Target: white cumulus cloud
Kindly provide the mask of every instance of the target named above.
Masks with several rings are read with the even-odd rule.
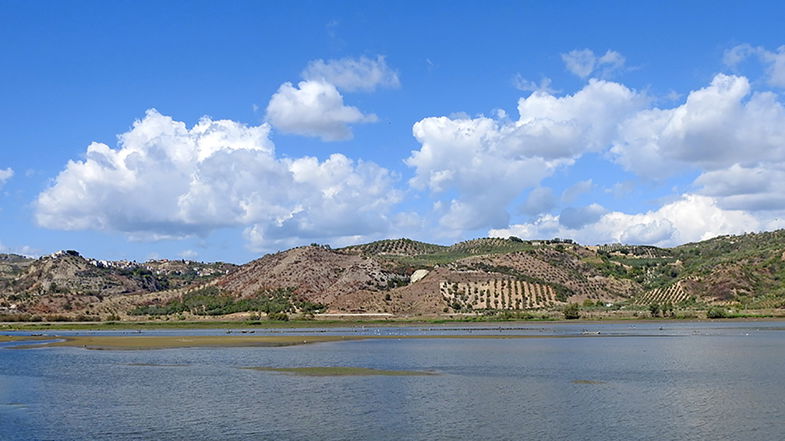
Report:
[[[399,87],[400,83],[397,73],[388,66],[383,56],[378,56],[374,59],[366,57],[331,60],[313,60],[302,73],[303,80],[295,86],[290,82],[283,83],[270,100],[266,109],[266,120],[275,128],[285,133],[314,137],[318,137],[324,141],[334,141],[347,140],[353,137],[350,124],[377,122],[379,118],[373,113],[366,114],[354,106],[345,105],[343,96],[339,91],[372,91],[379,87]]]
[[[713,170],[725,168],[737,163],[744,165],[762,161],[779,162],[785,160],[785,109],[777,100],[777,96],[769,92],[752,93],[748,79],[743,77],[718,74],[707,87],[690,93],[685,103],[675,108],[646,110],[621,123],[617,140],[611,151],[621,165],[637,174],[651,178],[662,178],[690,168]]]
[[[276,128],[286,133],[317,137],[325,141],[334,141],[351,139],[353,135],[348,124],[374,122],[379,119],[373,114],[364,114],[356,107],[344,105],[343,98],[334,85],[323,81],[301,81],[296,87],[288,82],[281,85],[278,90],[272,97],[266,109],[266,117],[268,122]]]
[[[723,208],[753,211],[760,211],[781,210],[785,209],[785,194],[782,190],[785,186],[785,164],[769,163],[763,163],[758,165],[747,167],[735,164],[728,168],[704,173],[695,180],[695,184],[700,187],[699,193],[715,197]]]
[[[401,198],[393,186],[394,178],[389,171],[369,162],[355,161],[337,153],[322,162],[313,157],[279,158],[269,137],[269,125],[249,126],[233,121],[203,118],[192,128],[150,109],[143,119],[135,122],[132,129],[120,135],[117,149],[98,142],[88,146],[84,161],[70,161],[50,186],[39,195],[35,204],[35,215],[40,226],[56,229],[121,231],[135,237],[152,239],[204,234],[216,228],[241,226],[248,228],[251,245],[256,249],[266,249],[284,237],[293,244],[308,237],[326,239],[346,234],[363,235],[384,231],[389,225],[388,217],[389,208]]]
[[[379,87],[400,87],[399,75],[388,66],[384,56],[378,56],[374,59],[366,57],[354,58],[345,58],[327,61],[320,59],[311,61],[302,73],[304,79],[310,81],[320,81],[332,84],[337,88],[348,92],[357,91],[372,91]]]
[[[409,183],[417,189],[429,189],[433,193],[457,194],[442,206],[446,210],[441,219],[442,226],[449,229],[462,230],[504,225],[509,219],[508,205],[526,189],[533,187],[559,167],[569,164],[586,152],[599,151],[608,146],[613,138],[618,121],[633,114],[647,103],[647,98],[617,83],[591,79],[585,87],[572,95],[557,97],[544,92],[536,92],[518,101],[519,120],[512,121],[507,118],[494,119],[482,116],[472,118],[464,116],[426,118],[414,124],[412,132],[421,145],[420,149],[412,152],[406,163],[415,169],[415,175]]]
[[[693,194],[686,194],[677,200],[666,204],[656,210],[638,214],[628,214],[616,211],[603,214],[593,222],[578,222],[573,225],[567,225],[559,216],[545,215],[531,223],[512,225],[507,228],[490,230],[489,235],[496,237],[506,237],[513,235],[526,239],[541,239],[555,237],[572,238],[586,244],[608,243],[647,244],[662,246],[672,246],[688,242],[703,240],[723,234],[733,234],[756,231],[762,226],[761,222],[750,214],[740,210],[722,209],[712,197]]]

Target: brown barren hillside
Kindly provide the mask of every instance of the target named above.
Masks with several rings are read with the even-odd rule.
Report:
[[[383,270],[378,261],[372,258],[335,251],[318,246],[307,246],[265,256],[240,267],[237,271],[220,279],[216,284],[218,288],[235,296],[244,297],[250,296],[258,292],[284,288],[292,289],[297,296],[319,303],[330,304],[340,297],[357,292],[375,292],[386,290],[402,278],[399,275]]]

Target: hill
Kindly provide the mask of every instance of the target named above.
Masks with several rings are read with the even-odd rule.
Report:
[[[404,238],[391,240],[390,239],[377,241],[369,243],[346,247],[339,250],[345,253],[371,256],[386,255],[412,256],[432,254],[446,250],[448,247],[416,241]]]
[[[82,258],[75,252],[65,252],[35,260],[13,255],[0,256],[0,287],[5,308],[15,301],[18,311],[37,313],[73,311],[103,314],[215,316],[236,313],[385,313],[399,315],[558,310],[568,303],[580,303],[595,307],[646,311],[650,305],[705,309],[715,304],[736,308],[760,309],[785,308],[785,230],[771,232],[721,237],[668,249],[647,246],[614,244],[588,247],[565,240],[526,241],[516,238],[481,238],[444,246],[406,239],[384,240],[338,249],[315,245],[297,248],[268,255],[238,267],[226,264],[201,264],[185,261],[152,261],[144,264],[96,261]]]
[[[106,299],[123,295],[155,292],[200,283],[231,271],[236,266],[222,263],[208,264],[185,261],[158,260],[139,264],[135,262],[86,259],[75,250],[64,250],[36,259],[13,255],[0,255],[0,308],[31,313],[66,313],[73,311],[88,313]]]

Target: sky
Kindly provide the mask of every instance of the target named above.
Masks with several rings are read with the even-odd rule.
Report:
[[[287,2],[231,1],[0,1],[0,252],[38,256],[69,248],[95,258],[138,260],[162,258],[243,263],[264,254],[316,242],[337,247],[380,239],[406,237],[444,245],[477,237],[570,238],[584,244],[622,243],[672,246],[722,235],[785,228],[785,9],[783,2],[666,1],[656,2],[450,1],[387,2],[315,1]]]

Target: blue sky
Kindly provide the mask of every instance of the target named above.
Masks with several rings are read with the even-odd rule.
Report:
[[[0,251],[40,255],[60,249],[78,249],[85,255],[111,259],[186,258],[243,262],[268,252],[318,241],[337,246],[383,238],[404,237],[443,243],[491,235],[529,238],[572,237],[584,243],[629,242],[669,246],[723,234],[785,227],[785,109],[785,42],[781,30],[785,8],[780,2],[583,2],[224,2],[28,2],[0,0],[0,223]]]

